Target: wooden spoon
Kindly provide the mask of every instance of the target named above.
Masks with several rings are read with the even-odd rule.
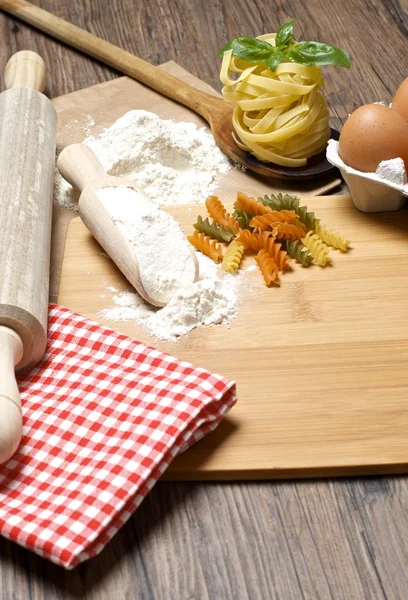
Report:
[[[71,46],[103,62],[148,86],[160,93],[188,107],[200,115],[208,122],[217,143],[226,155],[250,170],[264,176],[282,179],[313,179],[338,169],[328,162],[324,151],[309,160],[306,167],[290,168],[260,161],[251,154],[240,149],[235,143],[232,136],[232,106],[226,103],[220,98],[201,91],[181,80],[122,49],[78,27],[71,24],[24,0],[0,0],[0,8]],[[338,139],[338,131],[331,130],[332,137]]]
[[[133,216],[138,214],[138,199],[144,211],[152,212],[158,210],[158,206],[143,196],[135,182],[123,178],[107,175],[99,161],[90,148],[82,144],[72,144],[64,149],[60,154],[57,162],[57,166],[61,174],[72,186],[81,191],[79,202],[79,213],[84,223],[95,238],[137,291],[146,301],[155,306],[162,307],[168,303],[174,292],[173,288],[157,290],[153,293],[147,291],[145,273],[133,246],[128,241],[114,221],[98,195],[98,190],[105,188],[127,187],[136,191]],[[172,274],[177,282],[192,283],[198,278],[198,262],[195,254],[187,245],[183,255],[184,260],[182,271]],[[165,244],[167,239],[164,235],[160,242]],[[159,247],[156,256],[160,256]],[[160,265],[157,272],[159,277]]]

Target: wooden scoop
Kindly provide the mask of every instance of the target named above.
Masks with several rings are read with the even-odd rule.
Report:
[[[312,179],[337,169],[327,161],[325,151],[311,158],[305,167],[291,168],[263,162],[248,152],[241,150],[236,144],[232,136],[232,106],[219,97],[203,92],[181,80],[122,49],[24,0],[0,0],[0,8],[6,11],[52,36],[139,81],[162,94],[188,107],[200,115],[208,122],[217,143],[224,153],[235,161],[260,175],[283,179]],[[331,130],[331,136],[338,140],[338,132]]]
[[[113,188],[123,186],[135,190],[145,210],[147,205],[151,205],[151,212],[158,210],[157,205],[145,198],[134,181],[107,175],[99,161],[90,148],[82,144],[74,144],[67,147],[60,153],[57,163],[58,168],[62,176],[74,187],[81,191],[79,202],[79,213],[85,225],[137,291],[146,301],[155,306],[162,307],[168,303],[175,289],[157,291],[155,296],[145,288],[143,270],[134,249],[122,232],[117,226],[98,195],[98,191],[102,188]],[[175,280],[194,283],[198,276],[198,264],[195,254],[186,245],[183,268],[182,272],[176,274]],[[134,213],[138,212],[138,198],[135,194]],[[161,243],[165,243],[165,239],[161,239]]]

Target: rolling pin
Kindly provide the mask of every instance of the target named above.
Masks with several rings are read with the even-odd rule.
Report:
[[[131,245],[117,226],[98,195],[98,190],[105,188],[127,187],[135,191],[135,200],[132,219],[157,211],[158,206],[144,196],[134,181],[106,174],[100,162],[91,149],[83,144],[73,144],[63,149],[58,158],[57,166],[62,176],[75,188],[81,192],[78,205],[79,213],[84,224],[136,290],[146,301],[155,306],[162,307],[169,302],[174,292],[172,288],[157,290],[153,292],[148,289],[145,283],[143,268],[139,263],[137,252]],[[198,277],[198,262],[195,254],[186,242],[185,247],[179,247],[181,261],[175,279],[179,281],[194,283]],[[166,236],[162,236],[157,242],[157,257],[168,255]],[[163,267],[159,257],[157,268],[158,277],[167,266]]]
[[[23,51],[13,55],[6,66],[5,79],[7,90],[0,94],[0,222],[1,226],[0,247],[0,465],[14,454],[21,440],[22,428],[21,400],[14,371],[33,367],[43,356],[47,342],[48,299],[53,195],[56,137],[56,113],[49,99],[41,93],[45,85],[45,66],[42,58],[33,52]]]

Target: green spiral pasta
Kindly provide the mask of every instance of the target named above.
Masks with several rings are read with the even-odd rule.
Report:
[[[232,215],[235,220],[238,224],[241,229],[248,229],[253,232],[254,228],[249,225],[249,224],[253,217],[252,215],[235,206],[234,208],[233,215]]]
[[[285,244],[285,248],[289,256],[295,260],[303,266],[307,268],[313,260],[313,256],[311,254],[303,244],[297,240],[286,240]]]
[[[277,195],[273,194],[269,196],[259,197],[258,201],[268,206],[273,210],[294,210],[299,216],[299,220],[309,229],[314,229],[316,220],[313,212],[308,212],[306,206],[300,207],[300,200],[298,197],[287,194],[283,195],[279,192]]]
[[[235,234],[233,230],[229,228],[225,228],[221,225],[219,225],[213,220],[211,223],[208,218],[208,217],[204,219],[200,216],[197,217],[197,222],[193,225],[196,230],[203,233],[220,242],[225,242],[229,243],[233,238]]]

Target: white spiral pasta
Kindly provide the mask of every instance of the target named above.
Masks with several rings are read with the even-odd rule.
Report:
[[[304,166],[309,158],[323,150],[330,136],[329,115],[326,101],[321,92],[324,82],[320,67],[287,62],[280,63],[273,72],[262,63],[250,63],[232,56],[232,49],[224,52],[220,75],[220,79],[224,86],[222,92],[225,100],[236,104],[233,113],[234,138],[240,148],[250,152],[262,161],[290,167]],[[275,45],[275,34],[266,34],[257,38]],[[237,78],[231,77],[235,73]]]
[[[301,240],[303,244],[309,251],[314,258],[317,264],[322,267],[325,267],[328,262],[330,262],[329,249],[326,245],[318,236],[311,231],[309,231],[305,237]]]
[[[317,220],[314,230],[321,240],[332,247],[337,248],[345,252],[347,251],[350,243],[348,239],[345,236],[338,232],[335,232],[327,227],[323,225]]]

